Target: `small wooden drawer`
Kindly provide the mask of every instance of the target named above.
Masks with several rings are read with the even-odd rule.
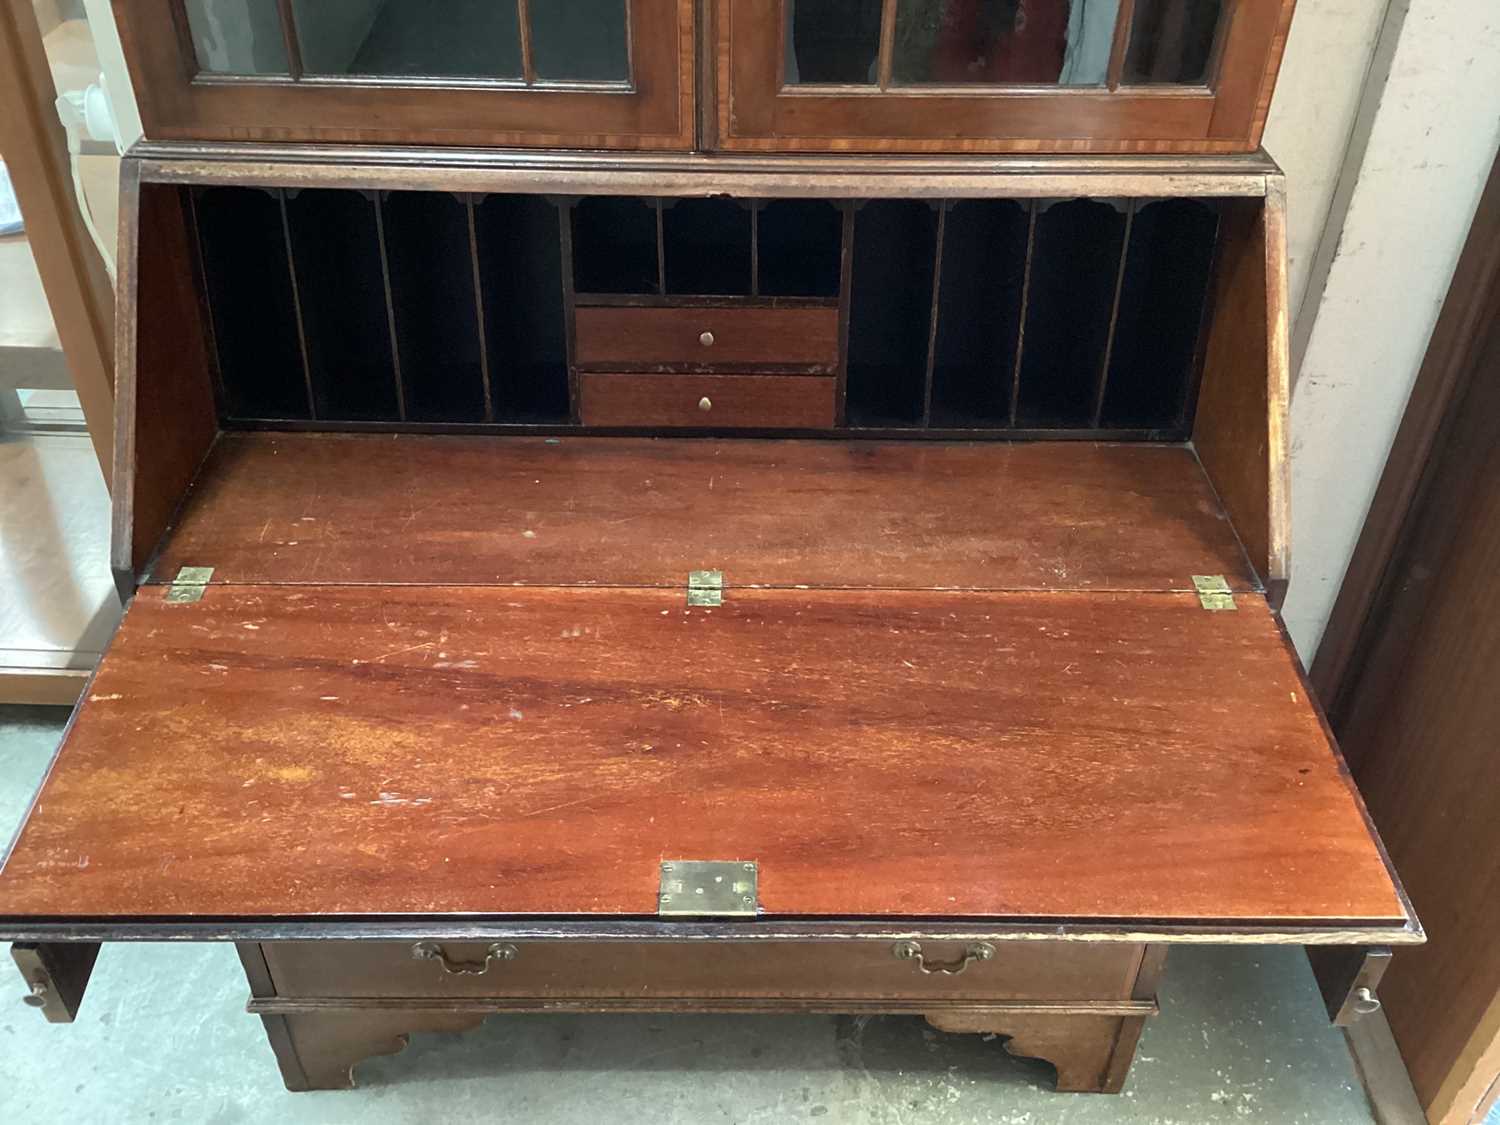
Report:
[[[811,368],[833,372],[838,362],[838,311],[834,307],[672,306],[668,307],[581,307],[576,310],[575,360],[580,366],[597,368],[754,366],[764,369]]]
[[[1139,945],[1035,942],[991,943],[987,960],[973,956],[974,946],[964,941],[919,942],[920,956],[898,955],[897,941],[872,940],[840,942],[633,942],[523,941],[512,943],[340,941],[269,943],[262,946],[277,996],[339,999],[377,997],[397,999],[444,997],[555,998],[777,997],[894,998],[968,997],[995,1000],[1126,1000],[1132,996],[1146,947]]]
[[[836,417],[836,378],[823,376],[769,375],[629,374],[584,374],[581,387],[581,416],[583,425],[609,427],[662,427],[724,429],[825,429],[834,426]]]

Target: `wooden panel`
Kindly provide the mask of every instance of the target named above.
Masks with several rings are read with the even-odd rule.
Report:
[[[1381,1125],[1430,1125],[1414,1092],[1399,1049],[1392,1034],[1384,1010],[1362,1017],[1343,1031],[1359,1078],[1376,1120]]]
[[[1192,574],[1224,574],[1237,590],[1254,586],[1242,553],[1189,449],[1147,445],[821,442],[815,441],[481,438],[424,436],[226,434],[219,440],[154,571],[168,581],[182,565],[212,565],[219,582],[388,582],[680,585],[692,569],[723,568],[732,586],[772,585],[1078,589],[1190,589]],[[382,541],[400,549],[371,550]]]
[[[1006,943],[991,960],[971,963],[962,973],[924,972],[912,961],[896,959],[891,941],[829,943],[736,942],[517,943],[514,960],[493,962],[483,975],[447,973],[438,961],[413,959],[411,943],[268,943],[262,947],[279,997],[555,997],[577,999],[589,997],[677,998],[726,996],[875,997],[1087,1000],[1130,999],[1145,947],[1132,944]],[[457,942],[440,944],[443,954],[457,963],[484,963],[487,945]],[[924,954],[939,963],[958,963],[968,942],[923,942]]]
[[[1330,1021],[1337,1027],[1351,1027],[1369,1014],[1361,1010],[1361,994],[1365,992],[1378,996],[1381,980],[1392,959],[1392,951],[1389,947],[1329,946],[1309,946],[1306,951],[1311,966],[1315,974]]]
[[[1212,138],[1248,140],[1247,148],[1258,146],[1261,142],[1293,18],[1296,0],[1284,0],[1279,4],[1273,1],[1258,3],[1233,3],[1225,40],[1220,49],[1221,59],[1215,87],[1215,105],[1209,133]]]
[[[745,364],[771,370],[810,366],[833,372],[839,357],[837,308],[708,307],[656,308],[579,307],[576,313],[576,361],[582,366],[602,367]],[[704,332],[712,336],[711,344],[701,342]]]
[[[1380,494],[1356,557],[1367,600],[1358,618],[1344,605],[1340,623],[1356,632],[1331,659],[1345,664],[1337,722],[1352,751],[1351,764],[1429,930],[1428,946],[1396,955],[1380,989],[1391,1026],[1429,1119],[1442,1123],[1480,1120],[1483,1099],[1500,1085],[1500,947],[1492,938],[1500,922],[1500,788],[1495,767],[1496,730],[1500,727],[1500,460],[1500,201],[1499,176],[1487,191],[1434,341]]]
[[[1220,235],[1220,260],[1212,296],[1213,311],[1192,438],[1203,465],[1244,544],[1254,568],[1278,600],[1290,576],[1290,465],[1287,446],[1289,400],[1288,327],[1284,189],[1278,177],[1263,205],[1226,206]]]
[[[77,703],[88,681],[90,672],[84,669],[62,669],[47,667],[20,667],[10,664],[6,658],[13,659],[16,654],[0,653],[0,703],[34,706],[55,706],[72,707]]]
[[[714,193],[749,199],[968,198],[1182,197],[1257,198],[1265,195],[1266,177],[1280,172],[1264,152],[1214,156],[1137,156],[1033,155],[1000,162],[983,156],[909,156],[893,163],[887,156],[850,154],[823,156],[657,152],[514,151],[410,146],[362,148],[360,161],[338,161],[294,145],[199,144],[191,146],[145,141],[132,150],[142,153],[142,177],[153,182],[301,188],[316,186],[395,191],[403,190],[683,197],[702,194],[707,173],[711,173]]]
[[[669,374],[585,374],[582,379],[581,409],[583,425],[606,427],[665,427],[775,429],[825,429],[834,425],[836,410],[836,378],[809,376]]]
[[[955,86],[880,90],[876,85],[787,89],[783,84],[784,5],[751,0],[717,0],[715,11],[718,76],[717,130],[719,147],[730,150],[826,152],[1207,152],[1252,151],[1258,144],[1295,0],[1264,0],[1238,4],[1220,52],[1219,74],[1214,87],[1128,87],[1120,89]]]
[[[29,989],[28,1001],[37,1005],[48,1022],[66,1024],[74,1022],[83,999],[100,949],[100,943],[28,943],[12,944],[11,955]]]
[[[689,610],[676,590],[212,587],[200,602],[173,606],[158,588],[137,595],[0,879],[0,917],[265,917],[430,914],[654,915],[660,860],[675,857],[756,858],[763,912],[784,917],[902,917],[1300,925],[1400,925],[1404,908],[1275,618],[1257,596],[1241,596],[1237,612],[1205,612],[1193,595],[731,590],[723,607]]]
[[[201,76],[170,3],[144,4],[113,0],[113,9],[147,135],[153,139],[446,145],[664,149],[691,149],[694,136],[694,0],[634,0],[630,3],[633,87],[610,90],[563,84],[553,87],[412,78],[408,83],[330,77],[314,82]]]
[[[121,363],[117,399],[116,485],[113,491],[112,567],[124,585],[147,564],[219,430],[210,372],[214,370],[206,311],[197,290],[197,259],[185,189],[151,185],[140,189],[137,208],[122,207],[126,217],[121,292],[125,295],[117,328]]]
[[[1426,481],[1433,454],[1447,436],[1456,403],[1470,385],[1482,357],[1481,329],[1500,322],[1500,162],[1498,158],[1476,211],[1469,238],[1458,263],[1374,498],[1309,674],[1335,728],[1343,723],[1345,694],[1357,685],[1359,668],[1368,647],[1367,629],[1380,626],[1370,618],[1386,603],[1391,558],[1400,547]]]

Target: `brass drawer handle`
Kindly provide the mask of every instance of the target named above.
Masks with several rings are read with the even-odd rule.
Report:
[[[964,972],[973,961],[989,961],[994,955],[996,949],[988,942],[979,942],[968,944],[960,960],[948,962],[930,962],[925,958],[920,943],[913,941],[900,941],[893,946],[893,955],[900,960],[914,960],[924,974],[958,975]]]
[[[1353,994],[1352,1010],[1354,1014],[1362,1016],[1373,1014],[1381,1010],[1382,1004],[1380,1000],[1369,987],[1359,987]]]
[[[699,339],[701,345],[706,348],[714,346],[715,340],[715,335],[710,331],[705,331],[700,334]]]
[[[518,947],[508,943],[496,943],[489,946],[483,962],[456,962],[449,959],[442,946],[436,942],[419,942],[412,946],[412,958],[418,960],[434,960],[439,962],[444,972],[453,975],[483,975],[488,972],[492,961],[513,961],[518,955]]]
[[[45,1007],[50,997],[48,988],[45,982],[39,981],[30,981],[29,986],[30,992],[22,998],[24,1004],[34,1008],[41,1008]]]
[[[705,413],[711,411],[713,405],[711,399],[706,396],[699,399],[698,406],[699,410]]]

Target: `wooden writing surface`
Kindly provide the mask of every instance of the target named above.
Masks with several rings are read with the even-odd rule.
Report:
[[[1180,446],[1077,443],[947,443],[621,438],[496,438],[420,435],[224,434],[211,456],[153,570],[153,581],[170,581],[181,566],[213,566],[216,582],[683,586],[693,569],[722,569],[729,585],[877,588],[1188,590],[1193,574],[1223,574],[1236,591],[1256,588],[1243,552],[1191,450]]]
[[[663,858],[756,859],[762,911],[778,917],[904,917],[1079,921],[1401,925],[1406,915],[1351,786],[1262,598],[1242,594],[1237,612],[1207,612],[1188,594],[731,590],[723,607],[689,609],[681,590],[211,586],[197,604],[170,604],[159,587],[138,595],[0,878],[0,918],[271,918],[466,914],[652,916]]]

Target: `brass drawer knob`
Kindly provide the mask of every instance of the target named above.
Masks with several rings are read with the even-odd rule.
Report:
[[[893,955],[899,960],[913,960],[924,974],[957,975],[964,972],[972,962],[991,960],[995,953],[994,947],[988,942],[976,942],[968,945],[960,959],[948,962],[930,961],[925,957],[920,943],[915,941],[899,941],[893,947]]]
[[[49,989],[45,982],[35,981],[30,983],[30,992],[22,998],[25,1005],[35,1008],[45,1007],[49,998]]]
[[[1382,1005],[1380,1000],[1369,987],[1360,987],[1353,993],[1352,1009],[1353,1013],[1360,1016],[1364,1016],[1373,1014],[1381,1009]]]
[[[713,405],[711,399],[705,395],[698,401],[698,409],[704,413],[711,411]]]
[[[438,961],[444,972],[453,975],[483,975],[488,972],[492,961],[513,961],[518,955],[518,947],[508,943],[496,943],[489,946],[483,962],[458,962],[450,959],[441,945],[436,942],[418,942],[411,949],[413,959]]]
[[[714,346],[715,340],[715,335],[710,331],[705,331],[700,334],[699,339],[701,345],[706,348]]]

